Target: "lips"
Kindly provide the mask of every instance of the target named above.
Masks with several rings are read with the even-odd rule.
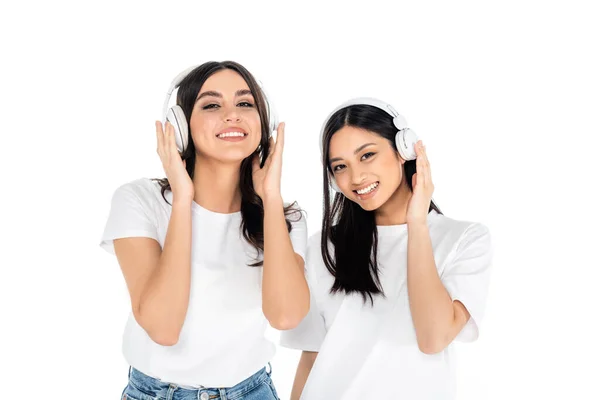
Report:
[[[366,200],[372,197],[377,193],[379,186],[379,181],[366,185],[359,189],[353,191],[357,196],[360,200]]]
[[[223,130],[216,134],[216,137],[221,140],[230,141],[240,141],[245,139],[249,135],[246,131],[241,128],[237,127],[230,127]]]
[[[216,134],[217,137],[221,137],[240,136],[248,136],[247,132],[243,129],[239,127],[231,127],[224,129]]]
[[[379,186],[379,182],[377,181],[370,184],[366,185],[359,189],[353,191],[356,193],[360,195],[362,195],[367,194]]]

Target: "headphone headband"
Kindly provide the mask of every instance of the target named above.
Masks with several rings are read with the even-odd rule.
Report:
[[[169,109],[168,105],[173,91],[178,88],[181,83],[190,73],[202,64],[197,64],[186,69],[178,74],[172,81],[167,91],[162,112],[163,124],[165,123]],[[256,79],[258,86],[262,92],[263,98],[264,98],[270,125],[269,129],[272,131],[276,130],[279,123],[277,113],[272,105],[264,87],[260,80]]]
[[[320,142],[321,159],[324,160],[323,140],[325,132],[325,127],[333,115],[340,110],[353,105],[367,105],[375,107],[384,111],[392,117],[394,125],[398,131],[394,138],[397,149],[401,156],[406,160],[412,160],[416,158],[414,149],[414,145],[418,140],[416,135],[408,126],[405,118],[401,115],[389,104],[377,99],[368,97],[362,97],[349,100],[334,109],[328,116],[323,124],[321,129]],[[340,191],[335,182],[335,178],[328,172],[330,186],[339,193]],[[325,165],[323,166],[327,169],[329,168]]]
[[[320,147],[322,159],[323,157],[323,137],[326,126],[332,116],[340,110],[353,105],[369,105],[381,109],[390,115],[393,119],[394,125],[399,131],[408,128],[405,118],[401,115],[389,104],[375,98],[367,97],[361,97],[357,98],[354,98],[347,101],[335,108],[327,117],[321,128]]]

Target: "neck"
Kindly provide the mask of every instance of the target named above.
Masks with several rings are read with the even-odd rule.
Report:
[[[240,172],[240,163],[221,163],[217,161],[208,159],[197,154],[196,159],[193,182],[195,191],[194,200],[197,204],[206,209],[218,213],[231,213],[240,211],[241,207],[241,192],[239,188]]]
[[[380,207],[375,212],[376,225],[397,225],[406,224],[406,217],[409,203],[412,193],[405,182],[404,179],[392,196]]]

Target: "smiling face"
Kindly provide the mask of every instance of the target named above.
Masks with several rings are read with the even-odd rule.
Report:
[[[386,203],[400,188],[403,180],[403,174],[401,166],[404,162],[398,155],[388,140],[378,134],[362,129],[350,126],[345,126],[331,136],[329,147],[329,164],[337,185],[346,197],[368,211],[376,210]]]
[[[193,141],[198,155],[224,162],[239,162],[253,153],[258,147],[261,137],[261,123],[255,100],[245,80],[236,72],[230,69],[224,69],[215,73],[208,78],[199,91],[190,118],[190,129]]]

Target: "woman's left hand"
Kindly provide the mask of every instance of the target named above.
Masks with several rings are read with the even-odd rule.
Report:
[[[281,188],[280,190],[282,167],[282,156],[284,144],[284,131],[285,125],[283,122],[278,125],[277,132],[277,141],[275,142],[272,136],[270,139],[269,153],[266,159],[264,166],[260,169],[260,161],[258,153],[253,160],[253,184],[256,192],[264,203],[268,199],[281,200]]]
[[[419,140],[415,145],[415,150],[417,155],[416,164],[416,172],[412,178],[413,191],[409,203],[407,214],[407,224],[413,224],[426,223],[434,187],[431,176],[430,166],[423,143]]]

